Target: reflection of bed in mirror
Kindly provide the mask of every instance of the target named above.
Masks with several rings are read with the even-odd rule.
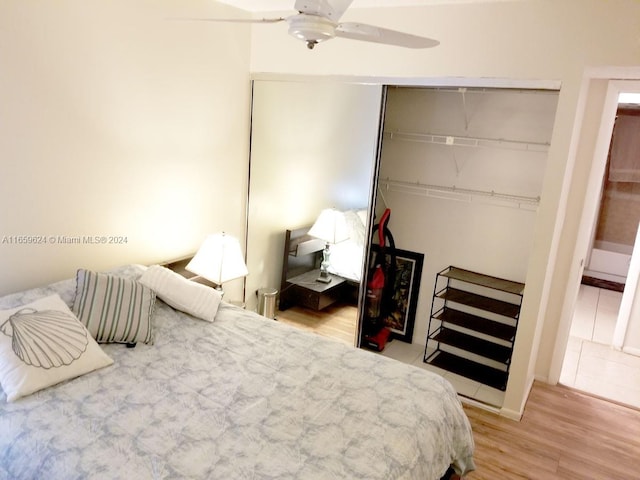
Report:
[[[330,246],[329,264],[328,269],[331,279],[330,283],[323,283],[316,280],[319,276],[322,251],[325,247],[325,241],[309,236],[308,232],[311,226],[285,231],[285,238],[279,309],[284,310],[293,306],[300,306],[317,310],[321,310],[338,301],[344,301],[357,304],[359,285],[362,274],[366,232],[366,210],[349,210],[344,213],[349,232],[349,239]]]

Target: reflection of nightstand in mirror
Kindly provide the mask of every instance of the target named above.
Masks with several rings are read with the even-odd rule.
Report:
[[[343,297],[347,284],[343,278],[330,274],[331,282],[325,283],[316,281],[320,273],[320,269],[316,269],[304,273],[286,280],[286,287],[288,291],[287,297],[288,301],[288,305],[280,305],[280,311],[293,306],[298,305],[317,310],[321,310],[327,307]]]

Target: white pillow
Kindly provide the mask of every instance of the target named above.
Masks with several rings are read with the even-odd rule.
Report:
[[[8,310],[0,311],[0,382],[9,402],[69,379],[71,379],[112,364],[113,360],[105,354],[83,325],[73,314],[61,298],[56,294],[38,300],[26,305]]]
[[[138,281],[153,290],[159,298],[172,307],[189,314],[200,319],[213,322],[223,295],[212,288],[189,280],[179,274],[159,265],[155,265],[148,268]]]

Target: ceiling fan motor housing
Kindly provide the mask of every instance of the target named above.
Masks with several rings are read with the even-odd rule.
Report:
[[[314,45],[320,42],[334,38],[337,24],[326,18],[314,15],[305,14],[301,14],[288,18],[289,24],[289,34],[297,38],[306,42],[309,48],[313,48]]]

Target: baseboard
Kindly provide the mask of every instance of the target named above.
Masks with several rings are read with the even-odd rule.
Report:
[[[501,414],[501,410],[500,408],[474,399],[460,394],[458,396],[462,403],[466,404],[497,414]]]
[[[500,411],[500,415],[512,420],[519,421],[521,420],[523,413],[515,410],[508,409],[502,408]]]
[[[536,374],[535,376],[534,374],[534,381],[538,381],[542,383],[548,384],[552,384],[551,383],[549,380],[548,376],[545,376]],[[533,381],[530,386],[529,391],[531,390],[533,383]]]
[[[640,348],[626,346],[622,348],[622,352],[625,353],[636,356],[640,356]]]
[[[503,407],[500,411],[500,415],[505,417],[516,421],[520,421],[524,413],[524,410],[535,381],[539,379],[534,376],[532,376],[530,380],[526,389],[526,394],[524,399],[519,410],[508,409]]]
[[[594,276],[588,275],[589,272],[585,271],[585,275],[583,275],[581,282],[582,284],[619,292],[623,292],[625,287],[626,277],[624,277],[613,275],[600,274],[601,278]],[[599,275],[594,273],[593,275]]]

